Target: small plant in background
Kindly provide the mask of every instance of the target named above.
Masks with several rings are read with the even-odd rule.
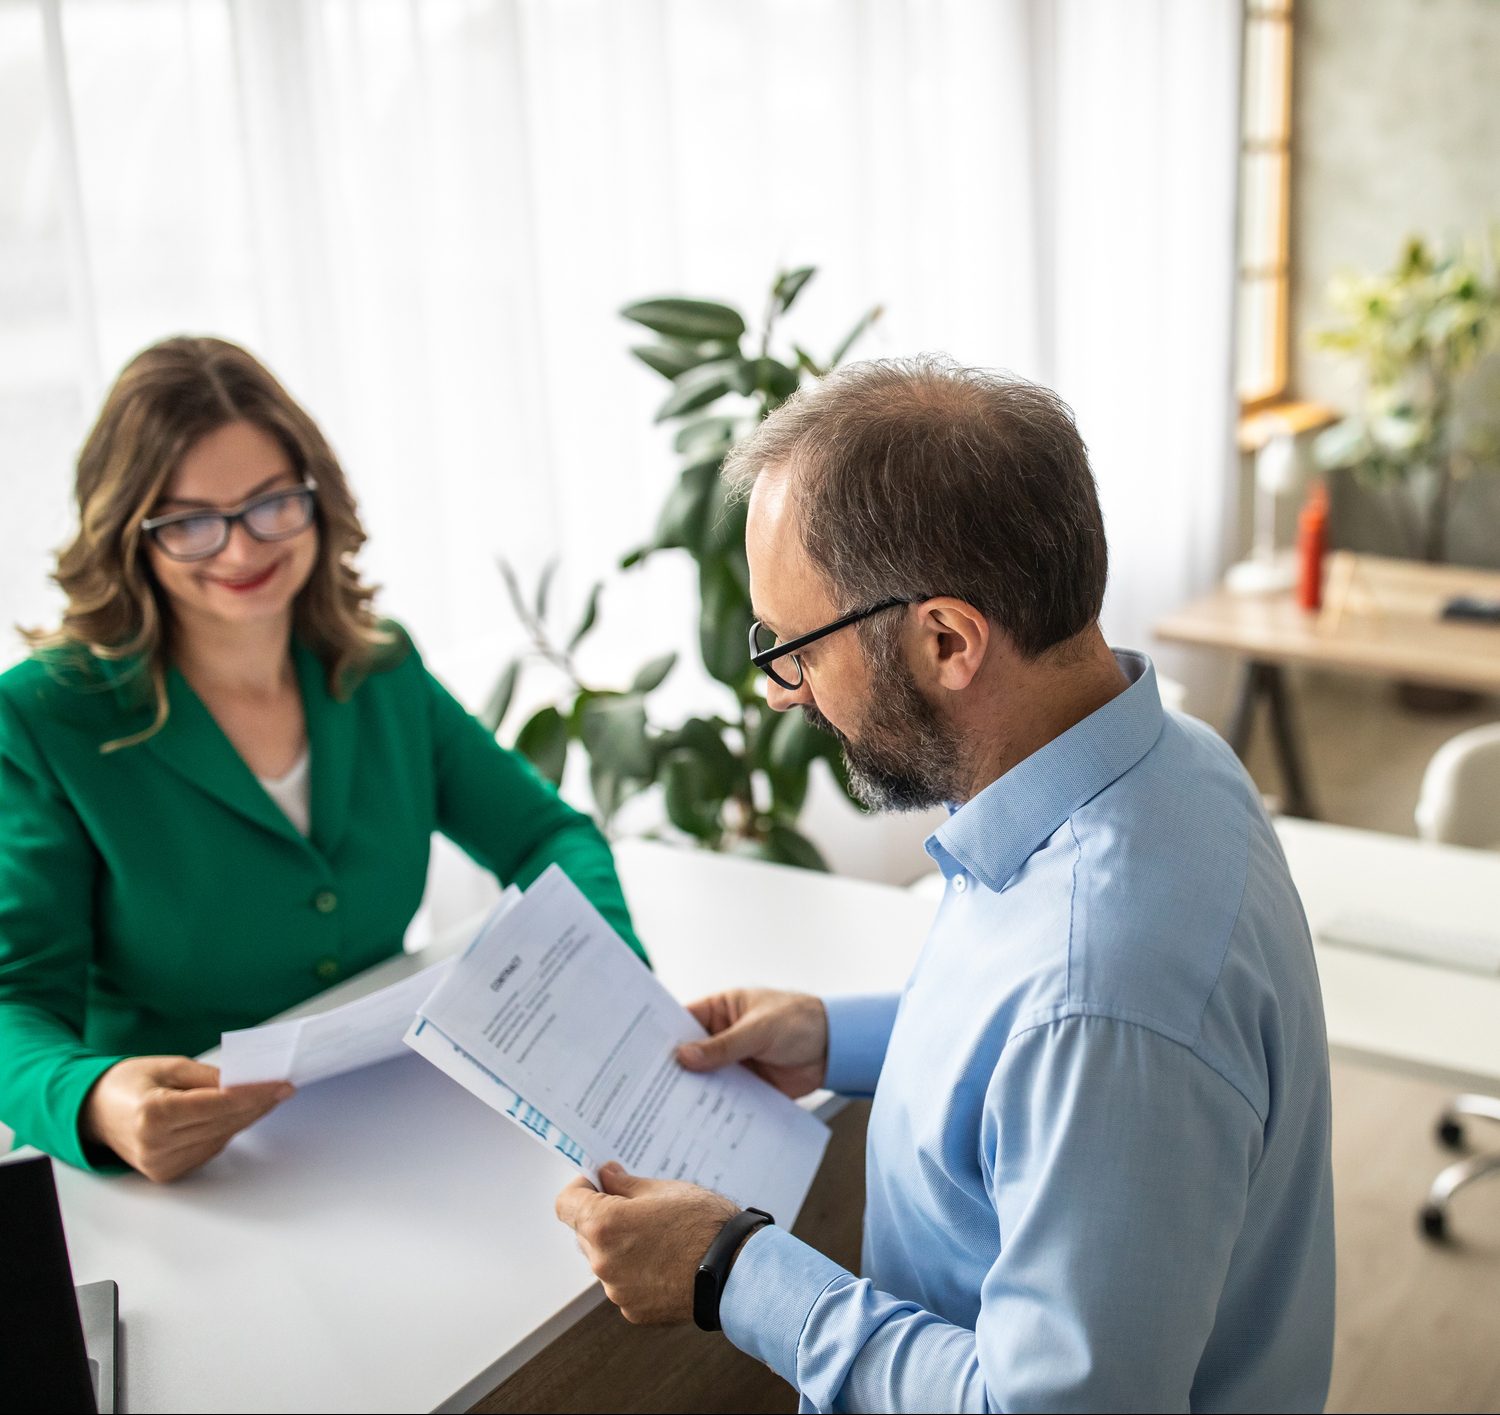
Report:
[[[1344,322],[1315,336],[1319,345],[1362,363],[1366,381],[1362,408],[1318,437],[1313,453],[1324,468],[1350,468],[1370,483],[1396,483],[1404,488],[1412,553],[1430,562],[1443,559],[1454,482],[1476,470],[1497,467],[1494,433],[1475,425],[1462,430],[1455,414],[1455,396],[1463,377],[1500,341],[1500,283],[1495,240],[1483,248],[1473,242],[1458,251],[1437,251],[1415,236],[1407,243],[1393,272],[1344,278],[1334,283],[1329,296]]]
[[[707,673],[732,693],[733,711],[692,717],[670,728],[652,723],[647,700],[675,667],[676,654],[663,655],[642,666],[627,689],[600,689],[583,681],[574,653],[597,624],[602,584],[594,585],[581,623],[563,640],[548,626],[549,567],[529,599],[508,567],[502,566],[511,601],[532,643],[529,650],[503,670],[482,716],[497,733],[509,710],[524,664],[544,662],[563,679],[563,696],[532,713],[516,735],[515,746],[555,783],[561,781],[572,746],[585,751],[599,819],[609,831],[627,800],[659,785],[667,820],[703,846],[816,869],[827,868],[815,846],[796,828],[815,760],[824,759],[847,792],[842,756],[834,739],[808,725],[800,712],[774,713],[767,708],[746,650],[751,613],[743,504],[728,501],[722,479],[723,461],[734,445],[799,388],[805,376],[820,377],[838,365],[881,313],[878,306],[864,315],[826,360],[819,361],[798,344],[778,345],[779,324],[816,271],[807,266],[777,275],[754,334],[739,311],[721,302],[665,297],[630,305],[621,314],[656,336],[630,352],[670,385],[655,421],[673,426],[680,471],[648,541],[625,556],[620,567],[628,571],[660,553],[688,554],[695,562],[700,591],[698,649]]]

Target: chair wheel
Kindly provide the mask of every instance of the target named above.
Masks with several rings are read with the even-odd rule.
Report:
[[[1465,1135],[1464,1128],[1457,1120],[1450,1117],[1443,1117],[1436,1127],[1436,1137],[1441,1144],[1451,1150],[1459,1150],[1463,1148]]]
[[[1436,1205],[1428,1204],[1423,1206],[1420,1215],[1420,1227],[1426,1237],[1435,1241],[1444,1241],[1448,1236],[1445,1212]]]

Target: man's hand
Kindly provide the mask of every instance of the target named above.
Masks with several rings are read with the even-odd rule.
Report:
[[[818,997],[769,989],[736,989],[689,1004],[688,1010],[711,1035],[703,1042],[679,1046],[676,1057],[685,1069],[707,1072],[735,1062],[744,1062],[776,1088],[794,1099],[818,1089],[823,1083],[827,1065],[828,1025],[826,1010]]]
[[[171,1182],[216,1156],[236,1133],[248,1127],[293,1093],[294,1088],[284,1081],[220,1088],[218,1069],[184,1057],[148,1056],[123,1060],[104,1072],[88,1094],[80,1115],[80,1132],[84,1141],[104,1146],[153,1182]]]
[[[580,1176],[560,1192],[555,1207],[557,1217],[574,1230],[580,1247],[609,1299],[632,1324],[659,1325],[684,1323],[692,1318],[694,1280],[698,1265],[723,1226],[740,1208],[726,1197],[687,1182],[638,1178],[612,1162],[601,1168],[602,1192]]]

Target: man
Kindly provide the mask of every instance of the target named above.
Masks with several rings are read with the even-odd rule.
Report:
[[[898,809],[948,803],[953,814],[926,844],[948,886],[915,970],[900,997],[823,1000],[769,991],[737,991],[694,1005],[711,1038],[680,1056],[692,1068],[746,1061],[792,1096],[819,1086],[874,1097],[869,1129],[863,1277],[855,1277],[773,1224],[753,1229],[728,1268],[718,1314],[728,1338],[781,1373],[816,1410],[1320,1410],[1331,1364],[1334,1268],[1328,1072],[1319,988],[1304,915],[1257,793],[1228,748],[1199,722],[1163,713],[1148,660],[1108,649],[1098,627],[1107,557],[1092,473],[1068,409],[1046,389],[928,361],[854,366],[787,403],[739,449],[725,474],[750,492],[747,537],[758,649],[773,709],[797,708],[841,739],[854,783],[872,806]],[[743,1232],[737,1205],[697,1187],[608,1170],[601,1193],[579,1180],[557,1202],[612,1299],[632,1321],[683,1321],[691,1314],[693,1273],[717,1235]]]

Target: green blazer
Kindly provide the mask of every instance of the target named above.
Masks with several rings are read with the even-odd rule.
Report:
[[[556,861],[641,956],[606,842],[590,820],[567,806],[521,757],[501,747],[427,671],[400,631],[398,648],[341,701],[330,695],[322,665],[300,644],[294,650],[310,741],[311,836],[305,839],[275,805],[179,672],[168,672],[169,716],[164,728],[140,744],[101,754],[100,745],[142,729],[154,716],[130,667],[31,658],[0,676],[0,1120],[25,1141],[80,1167],[113,1158],[86,1154],[78,1133],[78,1110],[100,1073],[127,1055],[196,1054],[216,1044],[222,1030],[252,1025],[401,950],[404,932],[423,896],[432,831],[439,829],[503,882],[525,885]]]

